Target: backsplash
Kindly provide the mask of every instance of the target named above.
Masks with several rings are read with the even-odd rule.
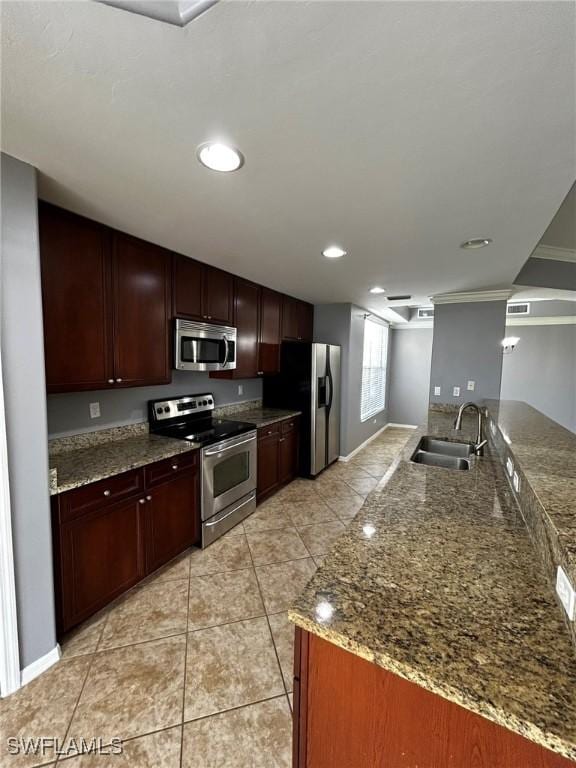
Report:
[[[48,432],[49,438],[62,437],[90,431],[97,431],[115,427],[146,422],[148,418],[147,409],[148,400],[159,398],[208,392],[213,394],[217,411],[222,405],[231,405],[262,399],[262,383],[260,379],[253,379],[229,381],[209,378],[208,373],[177,371],[173,371],[173,379],[171,384],[148,387],[103,390],[49,395],[47,399]],[[91,403],[99,403],[101,416],[95,419],[90,418],[89,407]],[[238,394],[241,386],[242,393]]]

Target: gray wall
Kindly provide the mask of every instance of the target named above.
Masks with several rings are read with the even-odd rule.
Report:
[[[435,309],[430,384],[430,403],[460,404],[468,400],[478,401],[484,398],[499,399],[503,356],[501,342],[506,335],[506,301],[489,301],[446,304],[436,304]],[[475,380],[475,391],[467,391],[467,380]],[[452,397],[453,386],[460,386],[460,397]],[[441,386],[441,396],[434,396],[434,386]]]
[[[570,262],[536,258],[531,256],[527,261],[514,281],[515,285],[554,288],[565,290],[576,290],[576,264]]]
[[[389,364],[390,378],[388,409],[389,421],[393,423],[419,425],[427,421],[433,333],[433,328],[392,329],[391,352]]]
[[[34,168],[4,154],[1,158],[2,225],[1,334],[11,503],[14,545],[17,609],[21,667],[27,666],[53,649],[56,644],[50,519],[42,311],[37,216],[36,172]]]
[[[151,399],[206,392],[213,392],[217,406],[261,397],[263,383],[258,379],[228,381],[209,378],[208,373],[173,371],[172,383],[167,385],[111,390],[104,390],[52,395],[48,396],[48,427],[50,437],[71,434],[139,422],[147,421],[147,401]],[[92,419],[89,414],[89,403],[99,402],[101,414],[100,418]],[[244,392],[239,396],[238,389],[241,385]]]
[[[386,424],[388,420],[386,409],[363,423],[360,418],[360,401],[365,310],[351,304],[316,305],[314,316],[314,341],[341,345],[341,367],[342,373],[340,455],[345,456],[349,454]]]
[[[511,399],[524,401],[572,431],[576,433],[576,325],[548,325],[544,326],[516,326],[509,329],[511,334],[519,337],[520,341],[513,352],[503,356],[503,365],[501,395],[502,399]]]

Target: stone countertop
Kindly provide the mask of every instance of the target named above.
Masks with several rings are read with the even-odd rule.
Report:
[[[51,478],[50,494],[54,495],[70,490],[182,453],[198,449],[200,445],[190,442],[144,433],[137,435],[73,449],[50,456],[50,470],[56,469],[56,479],[55,484]]]
[[[264,408],[254,408],[244,411],[238,411],[229,417],[224,417],[229,420],[240,421],[254,424],[258,429],[287,419],[301,415],[300,411],[283,410],[263,407]]]
[[[290,619],[304,629],[571,759],[576,759],[576,659],[563,618],[505,478],[501,463],[489,447],[486,457],[475,458],[470,471],[448,470],[409,462],[420,436],[431,434],[473,439],[476,418],[467,414],[461,434],[452,432],[453,414],[430,413],[428,424],[416,431],[393,466],[336,543],[289,613]],[[328,602],[333,612],[329,619],[323,619],[327,606],[317,607]]]

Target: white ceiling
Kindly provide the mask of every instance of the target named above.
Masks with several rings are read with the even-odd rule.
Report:
[[[432,294],[509,285],[541,237],[576,177],[575,4],[563,2],[221,2],[183,29],[88,1],[2,3],[3,33],[2,149],[40,169],[40,196],[126,231],[315,302],[352,301],[377,311],[387,302],[366,292],[372,284],[382,284],[390,294],[410,293],[423,302]],[[215,174],[197,164],[195,146],[213,137],[228,139],[244,152],[247,164],[236,174]],[[495,245],[482,251],[460,251],[459,242],[477,235],[493,237]],[[350,255],[338,261],[327,261],[319,253],[330,242],[342,243]]]

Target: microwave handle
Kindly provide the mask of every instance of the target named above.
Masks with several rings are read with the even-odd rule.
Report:
[[[225,352],[223,361],[222,366],[226,366],[228,362],[229,350],[229,343],[226,336],[224,334],[223,339],[225,347]]]

